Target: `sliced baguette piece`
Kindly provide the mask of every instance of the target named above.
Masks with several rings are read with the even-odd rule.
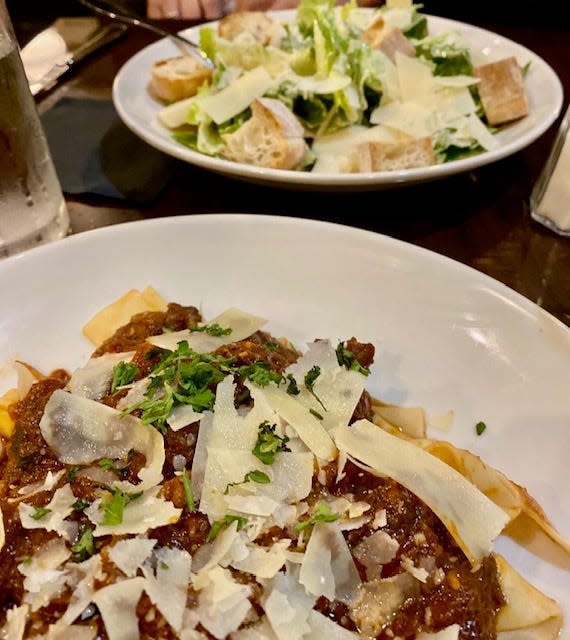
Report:
[[[295,116],[283,103],[278,100],[270,98],[257,98],[251,105],[252,117],[233,133],[222,136],[225,144],[221,152],[224,157],[237,162],[276,169],[293,169],[297,167],[307,152],[308,146],[304,139],[304,129]]]
[[[481,80],[477,86],[488,124],[493,125],[500,125],[523,117],[528,115],[529,108],[523,72],[515,57],[512,56],[474,68],[474,75]]]
[[[258,42],[265,46],[272,44],[278,44],[285,34],[285,30],[282,24],[268,16],[264,11],[243,11],[229,14],[220,19],[218,26],[218,35],[227,40],[233,40],[244,32],[249,32],[255,39]]]
[[[353,152],[353,164],[355,172],[368,172],[391,171],[430,166],[436,164],[436,159],[430,136],[394,142],[382,141],[368,141],[357,144]]]
[[[151,72],[150,90],[153,95],[163,101],[169,103],[178,101],[195,95],[201,85],[205,82],[209,82],[212,76],[212,70],[194,57],[189,55],[182,55],[158,61],[153,64]]]
[[[361,35],[362,39],[370,44],[373,49],[381,50],[394,62],[396,53],[398,52],[411,57],[415,57],[415,49],[411,43],[399,28],[385,24],[384,20],[382,16],[378,16],[374,20]]]

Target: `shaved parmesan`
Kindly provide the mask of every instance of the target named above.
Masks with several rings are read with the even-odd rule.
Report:
[[[109,557],[120,570],[128,577],[134,577],[137,571],[148,557],[156,544],[156,540],[144,538],[132,538],[118,541],[109,549]]]
[[[287,394],[285,390],[269,384],[261,390],[266,400],[287,423],[293,427],[300,438],[315,455],[319,460],[330,461],[336,457],[336,447],[325,429],[303,404],[291,396]]]
[[[285,573],[278,573],[275,577],[264,606],[266,615],[273,631],[279,640],[301,640],[311,629],[308,620],[317,598],[308,593],[299,582],[299,568],[287,563]]]
[[[336,521],[329,523],[319,523],[315,525],[311,534],[300,570],[299,581],[304,585],[308,592],[317,597],[324,596],[330,600],[339,600],[347,604],[354,598],[361,581],[346,541]]]
[[[130,450],[135,450],[145,454],[146,465],[139,473],[142,482],[139,488],[157,485],[162,480],[162,468],[165,458],[163,438],[154,427],[142,423],[140,419],[129,415],[122,416],[119,411],[90,399],[74,395],[62,390],[56,390],[49,399],[40,423],[40,429],[44,438],[61,461],[67,464],[85,464],[101,458],[126,458]]]
[[[150,599],[160,611],[170,625],[177,632],[181,631],[187,596],[187,591],[190,578],[191,558],[187,551],[164,547],[155,552],[156,568],[153,572],[147,563],[143,568],[143,572],[146,579],[145,590]]]
[[[275,542],[271,547],[267,548],[252,544],[247,547],[248,555],[241,560],[232,562],[231,566],[238,570],[253,574],[258,579],[266,579],[274,577],[277,572],[283,567],[287,558],[286,550],[290,544],[291,540],[283,539]]]
[[[105,576],[102,569],[102,563],[101,556],[97,554],[80,563],[68,563],[68,571],[69,573],[68,584],[73,587],[68,607],[62,617],[62,621],[68,625],[74,622],[91,603],[94,592],[94,584],[103,580]]]
[[[59,567],[72,555],[62,539],[57,538],[49,541],[38,550],[29,561],[23,562],[18,565],[18,569],[25,577],[23,585],[26,591],[23,601],[30,606],[33,612],[47,605],[62,592],[66,585],[67,572]]]
[[[248,597],[251,591],[250,587],[239,583],[233,578],[229,570],[216,566],[207,572],[207,584],[203,586],[199,593],[198,605],[197,610],[200,622],[215,638],[221,640],[239,628],[251,608]]]
[[[416,640],[458,640],[459,636],[460,626],[457,624],[453,624],[440,631],[432,633],[425,632],[421,632],[416,636]]]
[[[29,606],[24,604],[18,607],[14,606],[13,608],[7,610],[6,617],[6,622],[2,629],[0,629],[0,637],[12,640],[23,640],[26,623],[29,610]]]
[[[48,531],[55,531],[61,536],[68,540],[73,539],[78,527],[77,522],[66,521],[66,519],[73,511],[73,503],[76,501],[69,484],[65,484],[62,488],[56,490],[51,500],[46,506],[47,512],[39,518],[32,517],[36,514],[36,509],[32,506],[25,503],[19,503],[18,509],[22,526],[27,529],[44,529]]]
[[[359,420],[350,426],[337,430],[335,434],[336,444],[349,455],[367,465],[372,473],[387,475],[403,485],[428,505],[442,521],[473,565],[477,566],[482,559],[491,552],[494,540],[500,533],[509,520],[508,515],[491,501],[469,481],[451,467],[412,443],[391,435],[366,420]]]
[[[313,609],[309,614],[308,621],[311,630],[303,636],[303,640],[321,640],[325,638],[328,640],[361,640],[363,637],[342,627],[331,620],[321,613]]]
[[[208,353],[214,351],[221,346],[244,339],[250,336],[267,323],[266,319],[252,315],[235,308],[231,308],[206,323],[201,323],[210,325],[217,324],[224,329],[232,329],[228,335],[214,336],[204,332],[186,330],[148,337],[147,341],[158,347],[174,351],[180,341],[186,340],[190,348],[200,353]]]
[[[118,524],[107,525],[103,524],[104,512],[101,506],[102,499],[95,500],[84,512],[96,526],[93,532],[94,537],[99,537],[107,535],[142,534],[151,529],[177,522],[183,509],[175,508],[171,502],[155,496],[161,487],[153,487],[135,499],[131,500],[124,508],[122,516],[122,521]]]
[[[97,606],[102,617],[109,640],[136,640],[140,637],[136,612],[137,605],[145,585],[145,580],[141,577],[136,577],[109,585],[95,592],[92,600]]]
[[[50,469],[47,473],[43,481],[24,486],[19,489],[18,492],[24,499],[32,496],[44,491],[51,491],[65,473],[65,469],[53,473]]]
[[[127,352],[125,353],[107,353],[98,357],[90,358],[84,366],[79,368],[74,371],[68,383],[67,387],[71,393],[87,398],[95,400],[100,400],[109,390],[112,380],[114,367],[121,362],[130,362],[135,352]]]

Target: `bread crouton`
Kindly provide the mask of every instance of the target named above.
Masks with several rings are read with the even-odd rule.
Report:
[[[474,75],[480,79],[477,87],[488,124],[493,125],[498,125],[527,116],[529,109],[523,72],[515,57],[509,57],[504,59],[493,62],[474,68]]]
[[[387,25],[385,23],[382,16],[378,16],[367,28],[362,34],[362,39],[370,44],[373,49],[381,50],[384,53],[394,62],[396,51],[411,57],[415,56],[415,49],[411,43],[399,28]]]
[[[201,85],[212,78],[212,70],[194,57],[189,55],[183,55],[162,60],[154,63],[151,71],[150,92],[156,97],[165,102],[175,102],[195,95]]]
[[[304,132],[303,128],[292,112],[279,100],[267,98],[258,98],[251,104],[252,116],[241,127],[231,134],[222,135],[225,145],[221,152],[224,157],[237,162],[276,169],[293,169],[297,167],[307,152],[308,148],[303,136]]]
[[[354,171],[361,172],[392,171],[429,166],[436,163],[436,158],[432,146],[431,137],[425,137],[396,142],[374,141],[369,141],[358,144],[353,153]]]
[[[239,35],[244,32],[249,32],[254,37],[256,41],[265,46],[272,44],[278,44],[285,34],[284,26],[279,22],[271,18],[264,11],[244,11],[229,14],[220,19],[218,26],[218,35],[227,40],[233,40]]]

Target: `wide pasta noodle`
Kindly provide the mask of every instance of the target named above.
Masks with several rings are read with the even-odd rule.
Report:
[[[400,407],[369,397],[365,384],[375,349],[352,338],[335,346],[319,338],[303,354],[283,338],[276,338],[262,328],[267,321],[232,307],[209,322],[198,320],[198,309],[165,302],[155,288],[130,291],[98,313],[83,328],[96,350],[88,363],[68,376],[35,376],[35,385],[28,380],[6,411],[14,422],[12,439],[4,441],[0,467],[0,640],[81,639],[137,640],[150,637],[190,640],[300,640],[327,637],[343,640],[398,637],[407,640],[459,640],[464,637],[486,640],[556,640],[564,624],[560,604],[526,580],[492,545],[499,535],[508,534],[536,554],[563,567],[570,567],[570,546],[529,493],[471,452],[427,436],[427,422],[422,407]],[[134,344],[127,324],[134,313],[142,338]],[[128,335],[128,350],[122,348],[121,335]]]

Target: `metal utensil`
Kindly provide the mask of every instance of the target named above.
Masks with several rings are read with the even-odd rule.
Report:
[[[215,68],[215,64],[197,44],[189,39],[177,33],[170,32],[152,23],[137,16],[127,13],[123,7],[119,7],[109,0],[78,0],[81,4],[97,13],[127,24],[147,29],[159,35],[172,39],[179,47],[184,55],[194,55],[204,64],[213,69]]]

